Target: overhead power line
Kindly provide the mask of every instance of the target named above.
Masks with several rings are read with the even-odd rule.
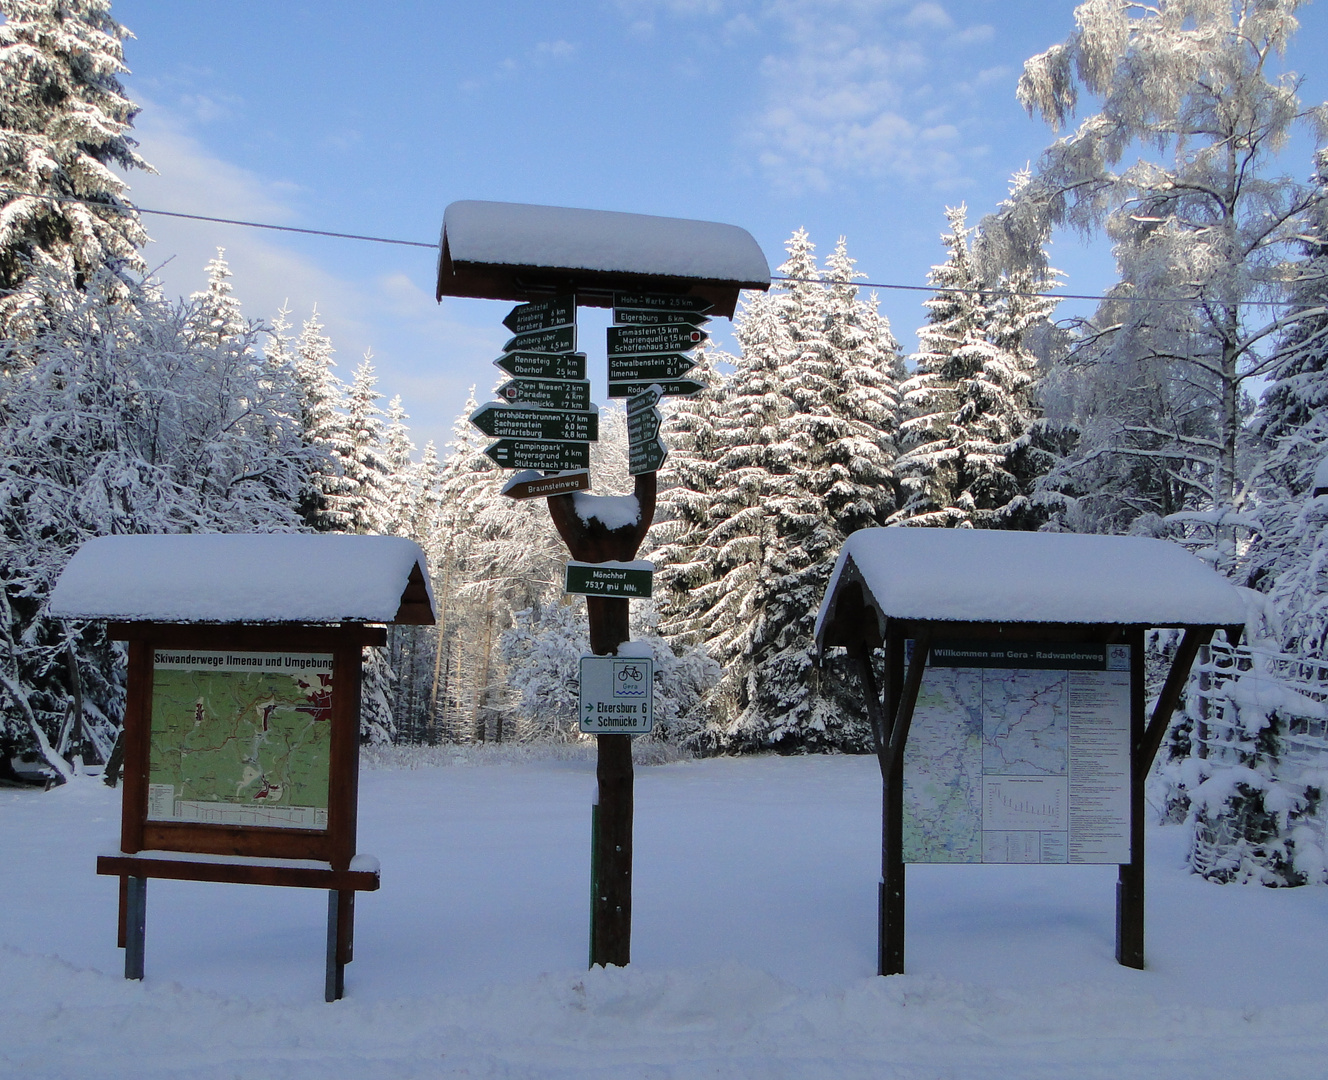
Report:
[[[274,231],[435,250],[438,243],[405,240],[298,227],[153,209],[127,204],[123,206],[69,196],[60,196],[0,188],[0,195],[41,199],[61,203],[76,203],[125,214],[135,213]],[[980,295],[1013,296],[1059,300],[1114,301],[1137,303],[1199,303],[1201,298],[1094,295],[951,286],[913,285],[812,277],[772,276],[772,281],[824,284],[843,284],[863,288],[934,293],[958,293]],[[1277,306],[1291,301],[1271,301],[1239,300],[1234,302],[1238,306]]]

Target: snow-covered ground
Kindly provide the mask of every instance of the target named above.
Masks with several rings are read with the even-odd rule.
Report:
[[[1179,828],[1149,829],[1148,971],[1123,970],[1113,962],[1114,867],[912,867],[909,871],[907,976],[873,976],[880,786],[874,758],[752,758],[638,768],[633,965],[586,972],[589,809],[595,779],[591,760],[519,755],[448,767],[367,769],[361,777],[360,848],[382,859],[384,888],[357,903],[356,961],[347,969],[347,999],[328,1005],[321,1000],[326,894],[312,891],[154,881],[148,886],[147,980],[128,984],[115,942],[115,881],[94,875],[94,855],[115,845],[119,794],[85,778],[52,793],[0,790],[0,1075],[30,1078],[350,1078],[405,1077],[728,1078],[1182,1078],[1328,1077],[1328,888],[1280,890],[1208,884],[1184,873]]]

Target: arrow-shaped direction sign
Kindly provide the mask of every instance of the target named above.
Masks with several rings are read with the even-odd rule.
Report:
[[[590,461],[590,442],[530,441],[506,438],[491,445],[483,452],[502,468],[531,469],[546,472],[561,472],[588,468]]]
[[[519,500],[563,494],[590,489],[590,477],[588,472],[584,470],[547,475],[534,470],[527,470],[515,473],[504,486],[501,493],[510,498]]]
[[[701,297],[660,294],[614,293],[614,308],[628,308],[665,311],[681,311],[703,313],[711,310],[713,304]]]
[[[568,353],[576,350],[576,329],[574,324],[558,327],[517,334],[504,345],[504,352]]]
[[[522,352],[509,352],[495,360],[494,364],[511,375],[523,378],[583,381],[586,377],[586,355],[582,353],[568,353],[552,355],[542,353]]]
[[[608,379],[609,383],[630,382],[660,382],[682,376],[697,365],[696,357],[680,354],[657,355],[618,357],[610,356],[608,360]]]
[[[507,402],[529,404],[546,409],[563,409],[584,411],[590,408],[590,382],[535,379],[515,379],[502,385],[496,392],[497,396]]]
[[[587,563],[574,561],[566,564],[565,581],[565,592],[573,594],[625,597],[650,597],[652,593],[653,564],[646,560],[628,562]]]
[[[664,396],[688,396],[701,392],[707,388],[704,384],[694,380],[665,380],[661,381],[636,380],[624,382],[610,382],[608,397],[613,398],[631,398],[649,390],[652,385],[660,386]]]
[[[598,441],[598,413],[594,411],[548,410],[530,406],[511,406],[489,402],[470,415],[470,422],[486,434],[495,437],[537,440],[586,441]]]
[[[664,462],[668,453],[667,448],[661,440],[657,438],[640,446],[629,444],[629,475],[634,476],[646,473],[657,472]]]
[[[699,328],[681,324],[665,324],[641,326],[614,326],[607,329],[608,353],[609,358],[632,355],[674,353],[694,348],[708,339],[707,334]]]
[[[630,398],[626,404],[626,413],[629,418],[640,412],[657,407],[664,393],[663,388],[658,384],[653,384]]]
[[[652,408],[629,415],[627,422],[629,445],[629,452],[636,447],[658,439],[662,422],[662,415],[658,409]]]
[[[698,312],[637,310],[614,308],[614,322],[623,325],[645,325],[682,324],[698,327],[708,322],[708,317]]]
[[[550,299],[521,305],[514,308],[503,321],[503,325],[514,334],[521,334],[574,324],[576,319],[576,309],[575,296],[556,296]]]

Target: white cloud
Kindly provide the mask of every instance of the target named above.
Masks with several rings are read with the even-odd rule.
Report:
[[[995,33],[994,28],[988,24],[978,24],[966,28],[951,37],[949,41],[953,44],[964,46],[976,44],[984,44],[994,39]]]
[[[954,25],[953,20],[940,4],[927,0],[913,7],[903,20],[904,25],[914,29],[931,29],[944,30],[951,29]]]
[[[920,43],[902,35],[881,17],[884,9],[847,0],[793,1],[778,6],[784,50],[766,56],[761,67],[767,89],[765,106],[749,123],[746,140],[775,184],[791,189],[828,189],[852,176],[894,177],[922,183],[947,180],[955,169],[955,156],[948,147],[949,137],[923,139],[922,130],[929,125],[922,117],[931,101],[917,99],[916,88],[925,82],[931,60]],[[928,16],[934,21],[944,11],[938,8]],[[929,5],[914,6],[913,15]]]
[[[576,45],[561,39],[556,41],[538,43],[536,47],[537,54],[550,56],[559,59],[565,59],[571,56],[576,50]]]
[[[960,130],[952,119],[973,94],[973,83],[938,76],[955,61],[954,49],[991,40],[994,32],[989,24],[959,28],[945,7],[933,0],[773,0],[760,10],[760,28],[767,36],[767,53],[760,68],[765,86],[765,103],[745,122],[743,143],[776,185],[795,192],[804,189],[827,190],[859,178],[901,180],[951,191],[968,183],[963,171],[974,153],[972,133]]]

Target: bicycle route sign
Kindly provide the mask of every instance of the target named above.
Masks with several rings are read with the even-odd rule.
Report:
[[[607,656],[587,656],[580,659],[580,730],[585,733],[602,734],[646,734],[653,728],[653,660],[648,658]]]

